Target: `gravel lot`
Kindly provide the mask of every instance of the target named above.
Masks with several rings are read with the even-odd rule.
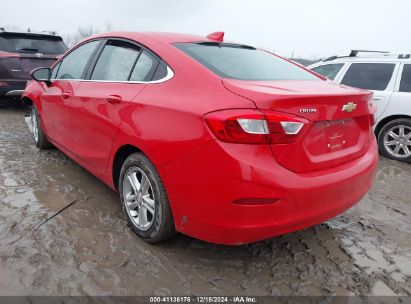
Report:
[[[262,242],[236,247],[214,245],[180,235],[168,242],[160,245],[149,245],[138,239],[127,226],[122,215],[118,195],[57,150],[40,151],[35,148],[24,119],[24,109],[4,107],[0,109],[0,295],[332,295],[411,295],[411,166],[381,158],[375,184],[371,192],[355,207],[334,219],[315,227]],[[47,222],[38,226],[47,218],[71,202],[76,202]]]

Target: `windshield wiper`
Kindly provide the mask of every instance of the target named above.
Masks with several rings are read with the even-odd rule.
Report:
[[[34,48],[20,48],[22,49],[17,49],[16,51],[31,52],[39,52],[39,50]]]

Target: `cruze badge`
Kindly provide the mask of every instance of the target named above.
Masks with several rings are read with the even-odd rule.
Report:
[[[317,109],[313,108],[303,108],[298,111],[301,113],[316,113],[317,111]]]
[[[344,105],[343,104],[342,111],[344,111],[349,113],[355,110],[357,106],[358,105],[352,102],[350,102],[348,103]]]

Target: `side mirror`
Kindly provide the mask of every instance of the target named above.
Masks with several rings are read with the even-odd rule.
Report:
[[[48,87],[51,83],[51,73],[52,73],[50,68],[41,67],[41,68],[34,69],[31,73],[31,78],[34,80],[40,82],[44,82]]]

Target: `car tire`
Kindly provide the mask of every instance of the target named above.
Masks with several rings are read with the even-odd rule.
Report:
[[[119,190],[123,211],[128,223],[134,232],[143,240],[150,243],[156,243],[164,241],[172,237],[175,233],[175,227],[171,209],[164,186],[157,171],[154,166],[147,157],[140,153],[133,153],[124,162],[120,173],[119,182]]]
[[[52,147],[52,145],[49,141],[44,133],[38,111],[37,110],[35,106],[33,105],[32,107],[30,120],[31,122],[31,129],[33,138],[36,146],[40,149],[48,149]]]
[[[385,124],[380,131],[378,135],[378,144],[380,152],[382,155],[388,158],[403,162],[411,162],[411,119],[403,118],[399,118],[391,121]]]

